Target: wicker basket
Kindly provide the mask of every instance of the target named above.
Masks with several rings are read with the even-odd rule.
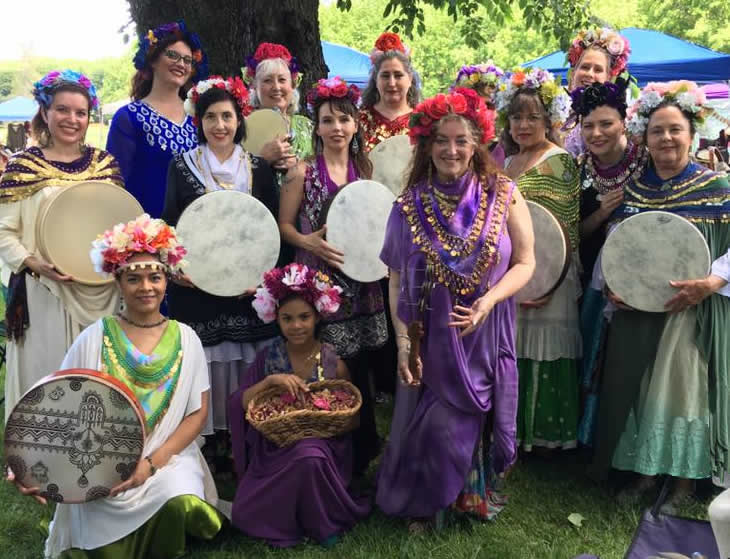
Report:
[[[355,395],[355,406],[346,410],[294,410],[282,415],[263,420],[254,420],[251,413],[254,408],[270,398],[280,396],[284,391],[279,387],[273,387],[262,392],[250,401],[247,409],[246,418],[248,422],[266,438],[280,447],[288,446],[304,438],[328,438],[340,435],[352,429],[352,419],[359,411],[362,404],[362,397],[358,388],[348,381],[337,379],[330,379],[311,383],[307,385],[311,391],[326,389],[333,390],[339,389],[348,391]]]

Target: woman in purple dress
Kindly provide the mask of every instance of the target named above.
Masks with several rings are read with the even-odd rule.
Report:
[[[325,240],[324,209],[341,187],[356,180],[371,178],[372,166],[363,149],[363,139],[357,120],[360,93],[358,88],[337,77],[321,81],[308,93],[307,104],[315,124],[313,137],[314,157],[301,162],[282,184],[279,214],[279,223],[282,239],[296,248],[296,261],[323,272],[343,288],[343,303],[338,312],[327,318],[322,328],[322,339],[335,347],[339,356],[346,360],[355,385],[360,389],[363,397],[360,426],[353,435],[356,474],[362,474],[369,463],[379,452],[380,443],[376,429],[373,402],[368,374],[373,358],[373,350],[382,346],[388,338],[382,291],[378,282],[361,283],[345,276],[341,271],[344,255]]]
[[[494,126],[482,99],[472,90],[457,88],[449,95],[438,95],[420,104],[412,115],[410,134],[416,145],[412,169],[405,192],[396,200],[389,221],[381,257],[390,269],[390,291],[398,351],[398,371],[401,379],[390,439],[379,474],[376,503],[387,514],[411,518],[409,529],[420,532],[448,506],[486,518],[493,516],[500,503],[493,501],[485,483],[485,463],[481,442],[487,411],[494,409],[491,469],[501,476],[516,458],[517,371],[515,349],[515,305],[511,296],[527,283],[534,269],[533,236],[527,205],[512,181],[498,172],[484,147]]]
[[[263,287],[258,288],[253,306],[263,322],[277,322],[282,335],[269,347],[261,351],[244,377],[238,390],[229,398],[229,411],[236,469],[239,479],[232,512],[232,523],[249,536],[266,539],[272,546],[285,547],[295,545],[307,536],[325,545],[333,543],[339,533],[350,528],[369,513],[369,504],[364,500],[353,498],[348,491],[352,467],[352,448],[349,434],[327,439],[306,438],[282,449],[268,441],[245,420],[245,411],[250,401],[264,390],[275,387],[295,395],[308,390],[307,383],[327,378],[350,379],[347,367],[332,345],[320,341],[317,336],[321,317],[337,312],[340,305],[340,288],[333,287],[326,276],[304,265],[293,263],[282,269],[275,269],[265,274]]]
[[[112,120],[107,140],[107,149],[119,162],[127,190],[136,197],[147,213],[156,218],[160,217],[163,210],[169,163],[174,156],[197,147],[198,143],[193,118],[185,113],[183,104],[187,91],[193,83],[206,78],[208,74],[207,59],[196,34],[188,30],[183,21],[161,25],[140,38],[138,50],[133,61],[137,70],[132,83],[132,102],[119,109]]]

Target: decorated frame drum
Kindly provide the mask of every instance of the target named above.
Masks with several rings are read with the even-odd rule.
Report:
[[[217,296],[239,296],[247,289],[260,285],[264,273],[276,265],[280,248],[280,235],[276,221],[267,207],[253,196],[237,191],[216,191],[204,195],[191,202],[180,216],[176,229],[187,250],[186,260],[190,263],[184,271],[195,285],[204,291]]]
[[[111,489],[131,476],[142,456],[145,440],[145,426],[143,410],[131,390],[118,380],[106,374],[86,369],[70,369],[57,372],[40,380],[23,396],[10,413],[5,428],[4,450],[6,462],[19,482],[27,487],[39,487],[43,497],[56,502],[71,503],[85,502],[108,496]]]
[[[515,296],[517,302],[533,301],[547,296],[554,292],[562,283],[569,269],[571,258],[571,254],[569,238],[557,218],[548,210],[539,204],[527,200],[527,205],[531,216],[535,240],[534,250],[536,263],[535,270],[530,280]]]
[[[352,279],[362,282],[376,281],[386,276],[387,268],[379,256],[384,243],[387,222],[395,197],[386,186],[371,180],[357,180],[341,188],[330,201],[329,205],[325,208],[324,217],[327,227],[327,242],[344,253],[343,273]]]
[[[122,188],[109,183],[94,181],[86,181],[62,188],[50,197],[40,210],[36,223],[36,237],[39,250],[43,258],[55,266],[59,272],[72,276],[75,281],[87,285],[102,285],[112,282],[114,278],[102,278],[94,269],[89,256],[89,251],[92,243],[101,232],[112,228],[116,224],[133,220],[144,213],[142,206],[131,194]]]
[[[260,155],[264,145],[280,136],[287,136],[289,132],[287,124],[283,117],[279,112],[272,109],[259,109],[250,114],[245,120],[246,132],[246,138],[243,142],[242,145],[245,150],[255,155]]]
[[[408,135],[399,135],[388,138],[376,145],[368,155],[373,165],[373,171],[372,180],[386,185],[396,197],[401,194],[407,181],[407,173],[413,154],[413,148]]]
[[[677,293],[678,289],[670,286],[669,281],[677,280],[699,279],[708,276],[711,264],[711,258],[709,248],[702,234],[691,222],[676,214],[662,211],[649,211],[626,218],[608,235],[601,254],[601,268],[608,288],[631,307],[648,312],[666,312],[665,303]]]

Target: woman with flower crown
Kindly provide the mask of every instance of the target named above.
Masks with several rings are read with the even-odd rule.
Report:
[[[121,167],[127,190],[137,198],[147,213],[158,218],[163,210],[168,166],[173,156],[197,147],[196,130],[191,117],[185,113],[183,102],[190,85],[208,76],[207,57],[202,49],[199,37],[187,28],[182,20],[162,25],[139,37],[139,46],[133,62],[137,71],[133,78],[131,96],[133,101],[118,110],[112,120],[107,140],[107,150],[117,158]]]
[[[78,182],[91,180],[124,186],[119,167],[112,155],[84,144],[92,110],[98,106],[97,90],[85,75],[69,70],[51,72],[34,84],[33,94],[40,107],[32,122],[33,135],[37,144],[12,157],[0,179],[0,257],[11,270],[6,316],[7,338],[7,375],[5,385],[5,411],[6,417],[21,396],[38,380],[58,368],[65,353],[81,330],[99,318],[114,311],[118,303],[118,294],[112,285],[89,286],[74,282],[72,277],[60,273],[38,253],[36,226],[39,214],[47,200],[64,187]]]
[[[518,389],[514,340],[515,308],[512,296],[527,283],[535,267],[531,221],[524,199],[510,179],[497,171],[484,146],[494,134],[493,115],[475,91],[458,87],[448,95],[440,94],[418,105],[411,118],[410,135],[415,147],[413,166],[404,192],[397,200],[390,215],[381,257],[390,269],[390,299],[398,349],[399,386],[389,442],[379,471],[376,503],[386,514],[411,518],[409,530],[421,531],[448,507],[492,519],[505,503],[491,488],[494,475],[502,477],[516,459],[515,422]],[[486,414],[494,409],[490,463],[485,463],[482,440]]]
[[[572,42],[565,60],[571,66],[568,75],[568,89],[572,91],[578,88],[589,86],[596,82],[601,83],[612,81],[626,71],[628,60],[631,50],[628,39],[610,28],[596,28],[578,31]],[[565,139],[565,149],[575,157],[585,152],[587,148],[580,131],[580,126],[576,121],[574,126],[568,133]]]
[[[358,116],[364,141],[363,148],[367,153],[382,141],[393,136],[407,134],[410,115],[421,98],[420,87],[420,78],[413,68],[409,49],[396,33],[384,32],[378,38],[370,55],[372,65],[368,84],[363,93],[363,106]]]
[[[339,272],[343,262],[343,254],[326,241],[323,209],[341,187],[353,181],[371,177],[372,166],[363,149],[362,137],[357,119],[360,96],[359,89],[337,77],[320,80],[307,96],[307,105],[315,125],[312,141],[316,156],[300,163],[283,186],[280,202],[279,225],[283,240],[296,247],[296,260],[331,277],[345,289],[342,307],[325,321],[321,338],[335,347],[339,356],[346,360],[351,376],[363,395],[360,426],[354,434],[355,472],[360,475],[379,451],[379,440],[376,429],[368,372],[372,351],[384,344],[387,338],[387,328],[381,287],[378,282],[361,283],[346,277]]]
[[[540,300],[523,302],[518,312],[517,351],[520,376],[520,405],[518,413],[518,436],[524,449],[528,451],[535,446],[546,448],[575,448],[578,417],[577,361],[581,356],[581,340],[578,317],[578,301],[580,294],[577,260],[579,237],[579,196],[578,171],[571,155],[559,146],[557,131],[568,116],[571,100],[551,73],[534,68],[528,70],[517,68],[501,82],[497,94],[497,106],[503,127],[502,142],[506,153],[505,172],[514,179],[525,198],[543,206],[553,213],[567,233],[573,255],[571,266],[566,277],[553,294]]]
[[[261,156],[273,167],[283,172],[277,175],[279,188],[282,180],[288,170],[295,166],[298,161],[312,154],[311,140],[313,125],[311,120],[304,115],[297,114],[300,97],[298,89],[303,76],[298,67],[296,60],[285,46],[274,43],[260,43],[252,57],[248,57],[244,73],[244,81],[251,87],[251,102],[253,109],[270,109],[278,111],[286,121],[290,132],[288,137],[278,138],[263,145]]]
[[[571,92],[573,113],[577,116],[582,138],[588,149],[576,159],[580,172],[580,259],[583,270],[581,278],[583,293],[581,308],[581,327],[584,350],[580,368],[583,410],[577,438],[582,444],[591,445],[603,354],[601,350],[605,337],[607,321],[604,315],[606,300],[599,282],[600,270],[594,270],[598,256],[606,238],[609,215],[623,202],[623,186],[639,177],[645,170],[647,155],[645,146],[628,139],[624,122],[627,110],[626,97],[627,81],[620,77],[614,82],[596,83],[576,88]],[[596,284],[591,281],[595,274],[597,279]]]
[[[352,448],[350,434],[329,438],[306,438],[282,449],[268,441],[245,420],[248,403],[263,391],[277,387],[295,397],[308,390],[308,383],[325,379],[350,379],[348,368],[333,346],[320,340],[322,319],[338,311],[342,289],[333,285],[326,275],[302,264],[292,263],[283,268],[276,268],[266,273],[262,287],[258,288],[253,306],[263,322],[277,325],[280,334],[269,347],[259,352],[254,363],[242,378],[241,386],[230,398],[229,402],[236,468],[239,480],[232,512],[232,523],[249,536],[266,539],[271,546],[290,547],[309,537],[329,547],[340,533],[351,528],[369,513],[367,499],[353,497],[348,490],[352,474]]]
[[[174,227],[187,206],[197,198],[209,192],[232,190],[251,194],[263,203],[274,215],[278,216],[278,199],[275,192],[273,171],[266,161],[243,150],[240,144],[246,136],[245,117],[251,110],[248,91],[240,78],[214,76],[196,83],[188,92],[185,108],[197,127],[198,147],[174,157],[170,164],[163,219]],[[211,412],[204,433],[209,435],[215,431],[228,431],[227,398],[238,387],[238,379],[253,361],[257,352],[276,334],[273,328],[262,323],[251,308],[253,290],[233,297],[220,297],[208,294],[195,287],[185,276],[172,283],[167,291],[170,316],[192,327],[202,340],[211,375]]]
[[[45,557],[67,559],[125,557],[172,558],[184,555],[188,535],[211,540],[221,529],[225,517],[214,508],[218,501],[215,485],[195,441],[205,422],[208,409],[209,384],[205,356],[199,339],[189,327],[163,316],[160,311],[169,277],[182,269],[185,251],[172,227],[145,214],[132,221],[116,225],[93,242],[90,256],[98,273],[115,279],[113,285],[125,302],[124,311],[97,320],[76,338],[59,369],[83,368],[102,371],[122,382],[134,393],[144,411],[146,434],[142,457],[129,478],[112,488],[109,497],[78,504],[57,503],[45,545]],[[24,487],[16,482],[19,490],[45,504],[36,487]]]
[[[644,140],[651,161],[641,176],[624,185],[624,202],[610,218],[612,224],[643,211],[658,210],[673,212],[691,221],[705,237],[714,261],[708,277],[670,283],[678,291],[665,305],[667,313],[647,313],[628,308],[609,291],[609,298],[616,307],[608,334],[598,416],[594,462],[590,471],[592,477],[605,478],[610,467],[640,473],[638,481],[623,492],[621,496],[632,500],[653,487],[656,475],[665,474],[678,478],[667,509],[687,501],[693,490],[693,480],[711,477],[715,484],[730,487],[730,397],[728,392],[730,353],[727,334],[730,314],[730,256],[727,251],[730,246],[730,187],[726,177],[692,162],[689,156],[694,135],[713,139],[722,124],[712,118],[703,92],[692,82],[649,83],[629,110],[627,125],[630,134]]]

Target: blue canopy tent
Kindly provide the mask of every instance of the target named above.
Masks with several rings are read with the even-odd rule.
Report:
[[[0,122],[17,122],[30,121],[38,110],[38,104],[32,99],[19,96],[8,100],[0,104]]]
[[[349,47],[328,42],[322,41],[321,43],[325,62],[329,69],[328,77],[332,77],[339,76],[348,83],[356,85],[362,89],[366,86],[369,78],[370,62],[369,56],[363,53]]]
[[[640,87],[649,82],[657,82],[684,79],[701,83],[720,82],[730,80],[730,54],[718,52],[658,31],[629,27],[620,31],[630,42],[632,51],[629,59],[628,70],[638,80]],[[565,52],[557,51],[522,64],[523,67],[540,67],[566,79],[568,68]]]

